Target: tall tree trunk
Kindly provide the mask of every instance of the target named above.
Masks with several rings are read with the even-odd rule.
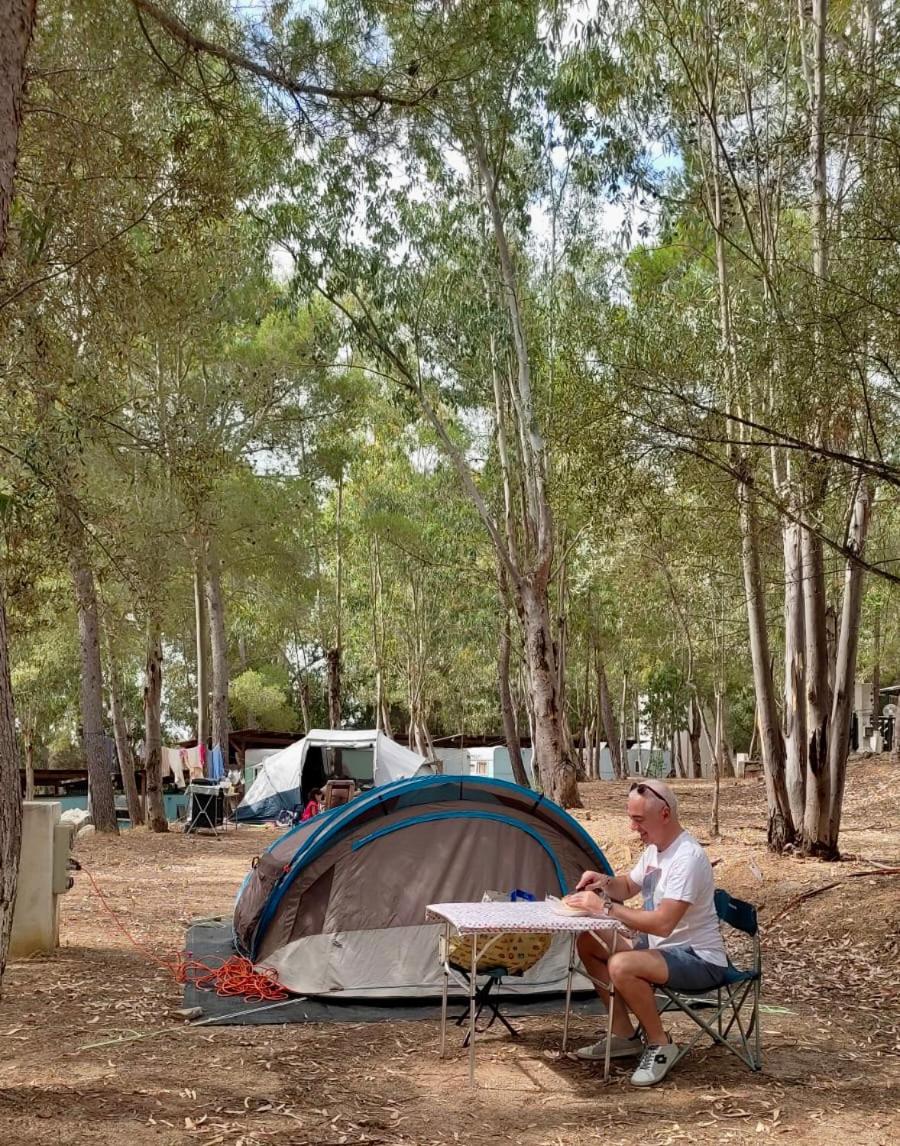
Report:
[[[23,736],[25,755],[25,785],[24,800],[30,801],[35,799],[34,741],[35,733],[33,724],[29,723],[23,729]]]
[[[683,755],[681,730],[675,728],[672,733],[671,744],[671,752],[675,774],[681,779],[687,779],[687,772],[684,761]]]
[[[720,688],[716,691],[717,701],[718,734],[717,743],[717,753],[719,762],[720,776],[728,778],[734,778],[735,774],[732,749],[727,727],[728,711],[727,700],[724,688]]]
[[[308,732],[312,727],[310,720],[310,681],[305,668],[300,670],[299,680],[297,682],[297,701],[300,707],[300,718],[303,722],[303,728],[304,732]]]
[[[503,600],[504,621],[501,629],[498,659],[498,674],[501,711],[504,733],[514,779],[516,783],[524,787],[530,787],[529,782],[523,761],[510,684],[511,634],[510,611],[507,604]]]
[[[137,786],[133,751],[128,738],[126,723],[121,704],[121,680],[114,654],[110,648],[108,654],[108,687],[111,715],[120,770],[129,816],[132,826],[142,825],[144,821],[143,808]]]
[[[619,760],[622,770],[621,774],[616,774],[619,779],[629,776],[626,718],[627,708],[628,678],[627,673],[623,666],[622,681],[622,689],[619,716],[620,745]]]
[[[106,759],[104,739],[102,677],[99,616],[93,573],[84,556],[83,528],[70,507],[63,505],[61,510],[68,539],[70,566],[77,606],[80,660],[80,708],[82,728],[82,742],[87,764],[89,801],[93,822],[97,831],[112,834],[118,833],[113,784]]]
[[[169,831],[162,791],[161,759],[162,753],[161,722],[162,672],[162,651],[159,623],[154,618],[149,625],[144,689],[143,693],[144,711],[145,774],[149,827],[153,832],[162,833]]]
[[[514,261],[508,243],[503,212],[498,197],[498,181],[480,136],[476,131],[475,150],[482,191],[496,245],[504,299],[515,356],[515,370],[509,384],[509,396],[518,430],[518,455],[523,493],[521,537],[529,559],[521,566],[509,538],[505,546],[494,523],[488,530],[511,576],[511,586],[522,622],[535,722],[534,755],[541,772],[542,789],[564,807],[581,807],[565,709],[560,702],[548,592],[555,544],[555,528],[547,487],[546,447],[540,430],[533,400],[530,359]]]
[[[16,893],[21,843],[22,807],[15,711],[11,687],[4,599],[0,595],[0,987],[6,966]],[[0,26],[0,260],[5,252],[11,203],[13,198],[21,113],[21,102],[25,79],[25,62],[32,35],[36,5],[35,0],[8,0]]]
[[[742,546],[742,562],[755,693],[759,712],[761,750],[767,795],[768,815],[767,837],[769,848],[779,852],[794,841],[795,831],[786,787],[783,739],[778,717],[767,629],[764,589],[760,564],[754,501],[751,486],[745,481],[738,485]]]
[[[214,544],[211,539],[207,544],[206,565],[206,593],[209,621],[212,677],[211,684],[212,701],[211,708],[211,746],[221,748],[224,766],[228,769],[229,755],[229,736],[228,713],[229,678],[223,597],[221,585],[221,564]]]
[[[872,681],[872,712],[871,725],[875,733],[880,733],[880,702],[879,698],[881,675],[881,613],[880,608],[877,603],[873,619],[873,658]]]
[[[828,749],[831,706],[831,690],[829,684],[829,658],[826,625],[826,592],[823,551],[821,540],[805,528],[802,540],[806,644],[806,684],[807,762],[806,796],[801,843],[803,850],[815,854],[820,851],[820,841],[827,840],[830,799],[829,753]]]
[[[805,632],[804,575],[802,556],[802,528],[798,522],[784,522],[782,527],[785,579],[785,658],[784,713],[786,782],[793,821],[796,825],[803,822],[806,796],[807,742],[805,679]]]
[[[208,744],[210,735],[209,716],[209,630],[206,605],[206,563],[205,540],[201,537],[196,544],[193,577],[195,621],[196,669],[196,735],[199,744]]]
[[[823,841],[830,856],[837,856],[849,745],[849,734],[854,694],[864,572],[859,564],[848,561],[845,573],[845,584],[836,662],[836,678],[831,718],[831,735],[829,747],[830,799],[827,838]],[[848,542],[855,554],[862,556],[865,548],[872,506],[872,494],[868,481],[861,481],[855,500]]]
[[[21,104],[25,83],[27,53],[31,42],[36,8],[36,0],[6,0],[0,22],[0,259],[5,250],[10,210],[13,198],[21,117]]]
[[[720,778],[721,772],[721,762],[718,749],[723,739],[723,722],[722,693],[717,689],[716,696],[715,729],[715,741],[717,751],[713,753],[714,784],[713,798],[711,808],[709,830],[711,836],[715,837],[719,835]]]
[[[522,585],[522,618],[534,711],[534,748],[533,767],[540,770],[543,791],[564,808],[582,807],[577,787],[575,764],[565,751],[564,715],[559,711],[549,604],[545,586],[535,586],[528,582]]]
[[[702,731],[700,709],[696,696],[692,696],[690,704],[690,719],[689,735],[691,755],[691,778],[700,779],[702,775],[701,737]]]
[[[326,685],[329,728],[334,729],[339,729],[341,725],[341,647],[336,647],[326,650]]]
[[[371,587],[373,641],[373,649],[375,664],[375,706],[376,728],[390,735],[389,724],[385,719],[386,711],[384,660],[384,645],[383,584],[381,570],[379,540],[377,534],[372,538]]]
[[[620,738],[608,685],[607,677],[603,660],[598,649],[597,654],[597,669],[599,704],[604,736],[606,740],[610,754],[614,776],[621,779],[625,774],[621,752]]]
[[[5,608],[5,602],[0,594],[0,986],[7,959],[17,885],[22,825],[22,802],[19,770],[20,762],[16,731],[16,720],[10,676]],[[0,47],[5,33],[0,32]]]
[[[335,600],[336,609],[335,638],[334,646],[326,651],[327,695],[329,725],[330,729],[340,729],[342,716],[341,677],[342,662],[343,604],[343,556],[342,533],[343,491],[343,469],[338,479],[336,517],[336,577]]]

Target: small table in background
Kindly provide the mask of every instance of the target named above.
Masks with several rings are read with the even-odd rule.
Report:
[[[475,998],[479,936],[486,939],[508,933],[533,933],[568,934],[570,938],[562,1050],[566,1051],[577,938],[579,934],[602,931],[610,933],[609,950],[615,952],[617,936],[626,930],[618,921],[607,918],[562,915],[555,912],[549,902],[514,901],[510,902],[476,902],[431,904],[426,909],[426,921],[443,923],[444,927],[444,947],[448,950],[451,928],[458,934],[472,936],[472,962],[469,980],[469,1084],[474,1087],[475,1039]],[[449,973],[446,960],[443,966],[443,980],[440,1054],[443,1059],[445,1050]],[[610,1035],[616,996],[610,983],[607,1048],[604,1066],[604,1080],[608,1079],[610,1067]],[[482,949],[482,955],[488,947],[486,942]]]

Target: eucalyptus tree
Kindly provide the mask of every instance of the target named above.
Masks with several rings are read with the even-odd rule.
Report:
[[[11,685],[4,596],[0,591],[0,986],[5,968],[16,893],[21,834],[21,797],[15,709]],[[35,0],[11,0],[0,11],[0,155],[0,270],[6,248],[8,223],[13,196],[18,150],[22,95],[25,82],[27,53],[30,45],[35,12]]]
[[[614,41],[625,94],[620,119],[678,156],[666,179],[639,172],[635,185],[659,202],[660,239],[670,265],[656,285],[666,293],[679,292],[685,309],[667,313],[648,298],[645,313],[663,334],[636,346],[617,372],[632,384],[630,401],[655,444],[691,452],[735,483],[746,605],[769,807],[769,839],[776,850],[796,842],[807,851],[835,855],[848,742],[861,588],[874,478],[895,479],[880,450],[891,405],[883,382],[892,369],[893,338],[883,341],[884,288],[894,277],[888,248],[874,240],[870,186],[881,186],[885,157],[874,137],[896,133],[896,117],[889,79],[896,69],[896,38],[888,34],[895,18],[863,3],[842,10],[840,31],[821,2],[794,12],[775,5],[747,11],[726,5],[650,3],[601,15],[589,53],[601,53]],[[783,532],[786,634],[784,700],[777,698],[764,553],[772,514]],[[843,585],[832,587],[824,551],[846,558]],[[832,652],[828,637],[829,596],[841,618]],[[654,92],[652,104],[635,93],[645,83]],[[837,177],[823,178],[830,162]]]
[[[358,140],[334,142],[295,172],[295,207],[280,204],[272,213],[276,231],[296,260],[298,290],[320,289],[343,316],[355,341],[417,406],[455,469],[485,528],[512,593],[524,636],[531,703],[535,716],[535,749],[546,789],[565,804],[576,803],[575,770],[561,706],[549,593],[556,538],[548,481],[547,447],[541,427],[533,349],[538,332],[529,326],[526,204],[533,190],[528,157],[549,61],[537,33],[538,6],[479,4],[456,11],[434,4],[421,21],[392,9],[384,18],[394,59],[415,58],[419,76],[427,75],[440,43],[454,45],[453,66],[460,75],[478,73],[479,81],[443,93],[438,89],[427,108],[395,118],[388,153],[382,135],[377,153]],[[499,461],[510,495],[508,513],[494,513],[482,482],[455,440],[446,414],[453,405],[494,415]],[[451,298],[457,319],[452,333],[446,328],[446,305]]]

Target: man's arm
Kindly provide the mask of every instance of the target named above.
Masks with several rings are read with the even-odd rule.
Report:
[[[618,903],[605,904],[602,914],[614,919],[630,929],[651,935],[666,938],[672,933],[690,906],[688,901],[672,899],[663,899],[656,908],[650,911],[630,908]]]
[[[566,902],[581,909],[598,918],[607,917],[612,918],[632,930],[665,938],[671,934],[691,905],[687,900],[664,899],[654,910],[649,910],[629,908],[618,902],[607,902],[592,891],[582,891],[567,897]]]
[[[638,894],[641,888],[633,881],[628,873],[623,873],[612,877],[593,871],[587,871],[581,877],[576,886],[576,892],[587,891],[600,891],[606,894],[610,899],[622,902]]]

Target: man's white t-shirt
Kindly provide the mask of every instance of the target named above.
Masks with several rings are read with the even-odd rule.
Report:
[[[714,877],[712,867],[702,847],[690,833],[683,831],[670,845],[660,853],[655,845],[647,847],[630,873],[631,880],[641,888],[641,896],[645,909],[652,910],[665,899],[685,901],[691,904],[669,937],[648,935],[650,949],[688,945],[706,962],[725,967],[728,962],[714,904]]]

